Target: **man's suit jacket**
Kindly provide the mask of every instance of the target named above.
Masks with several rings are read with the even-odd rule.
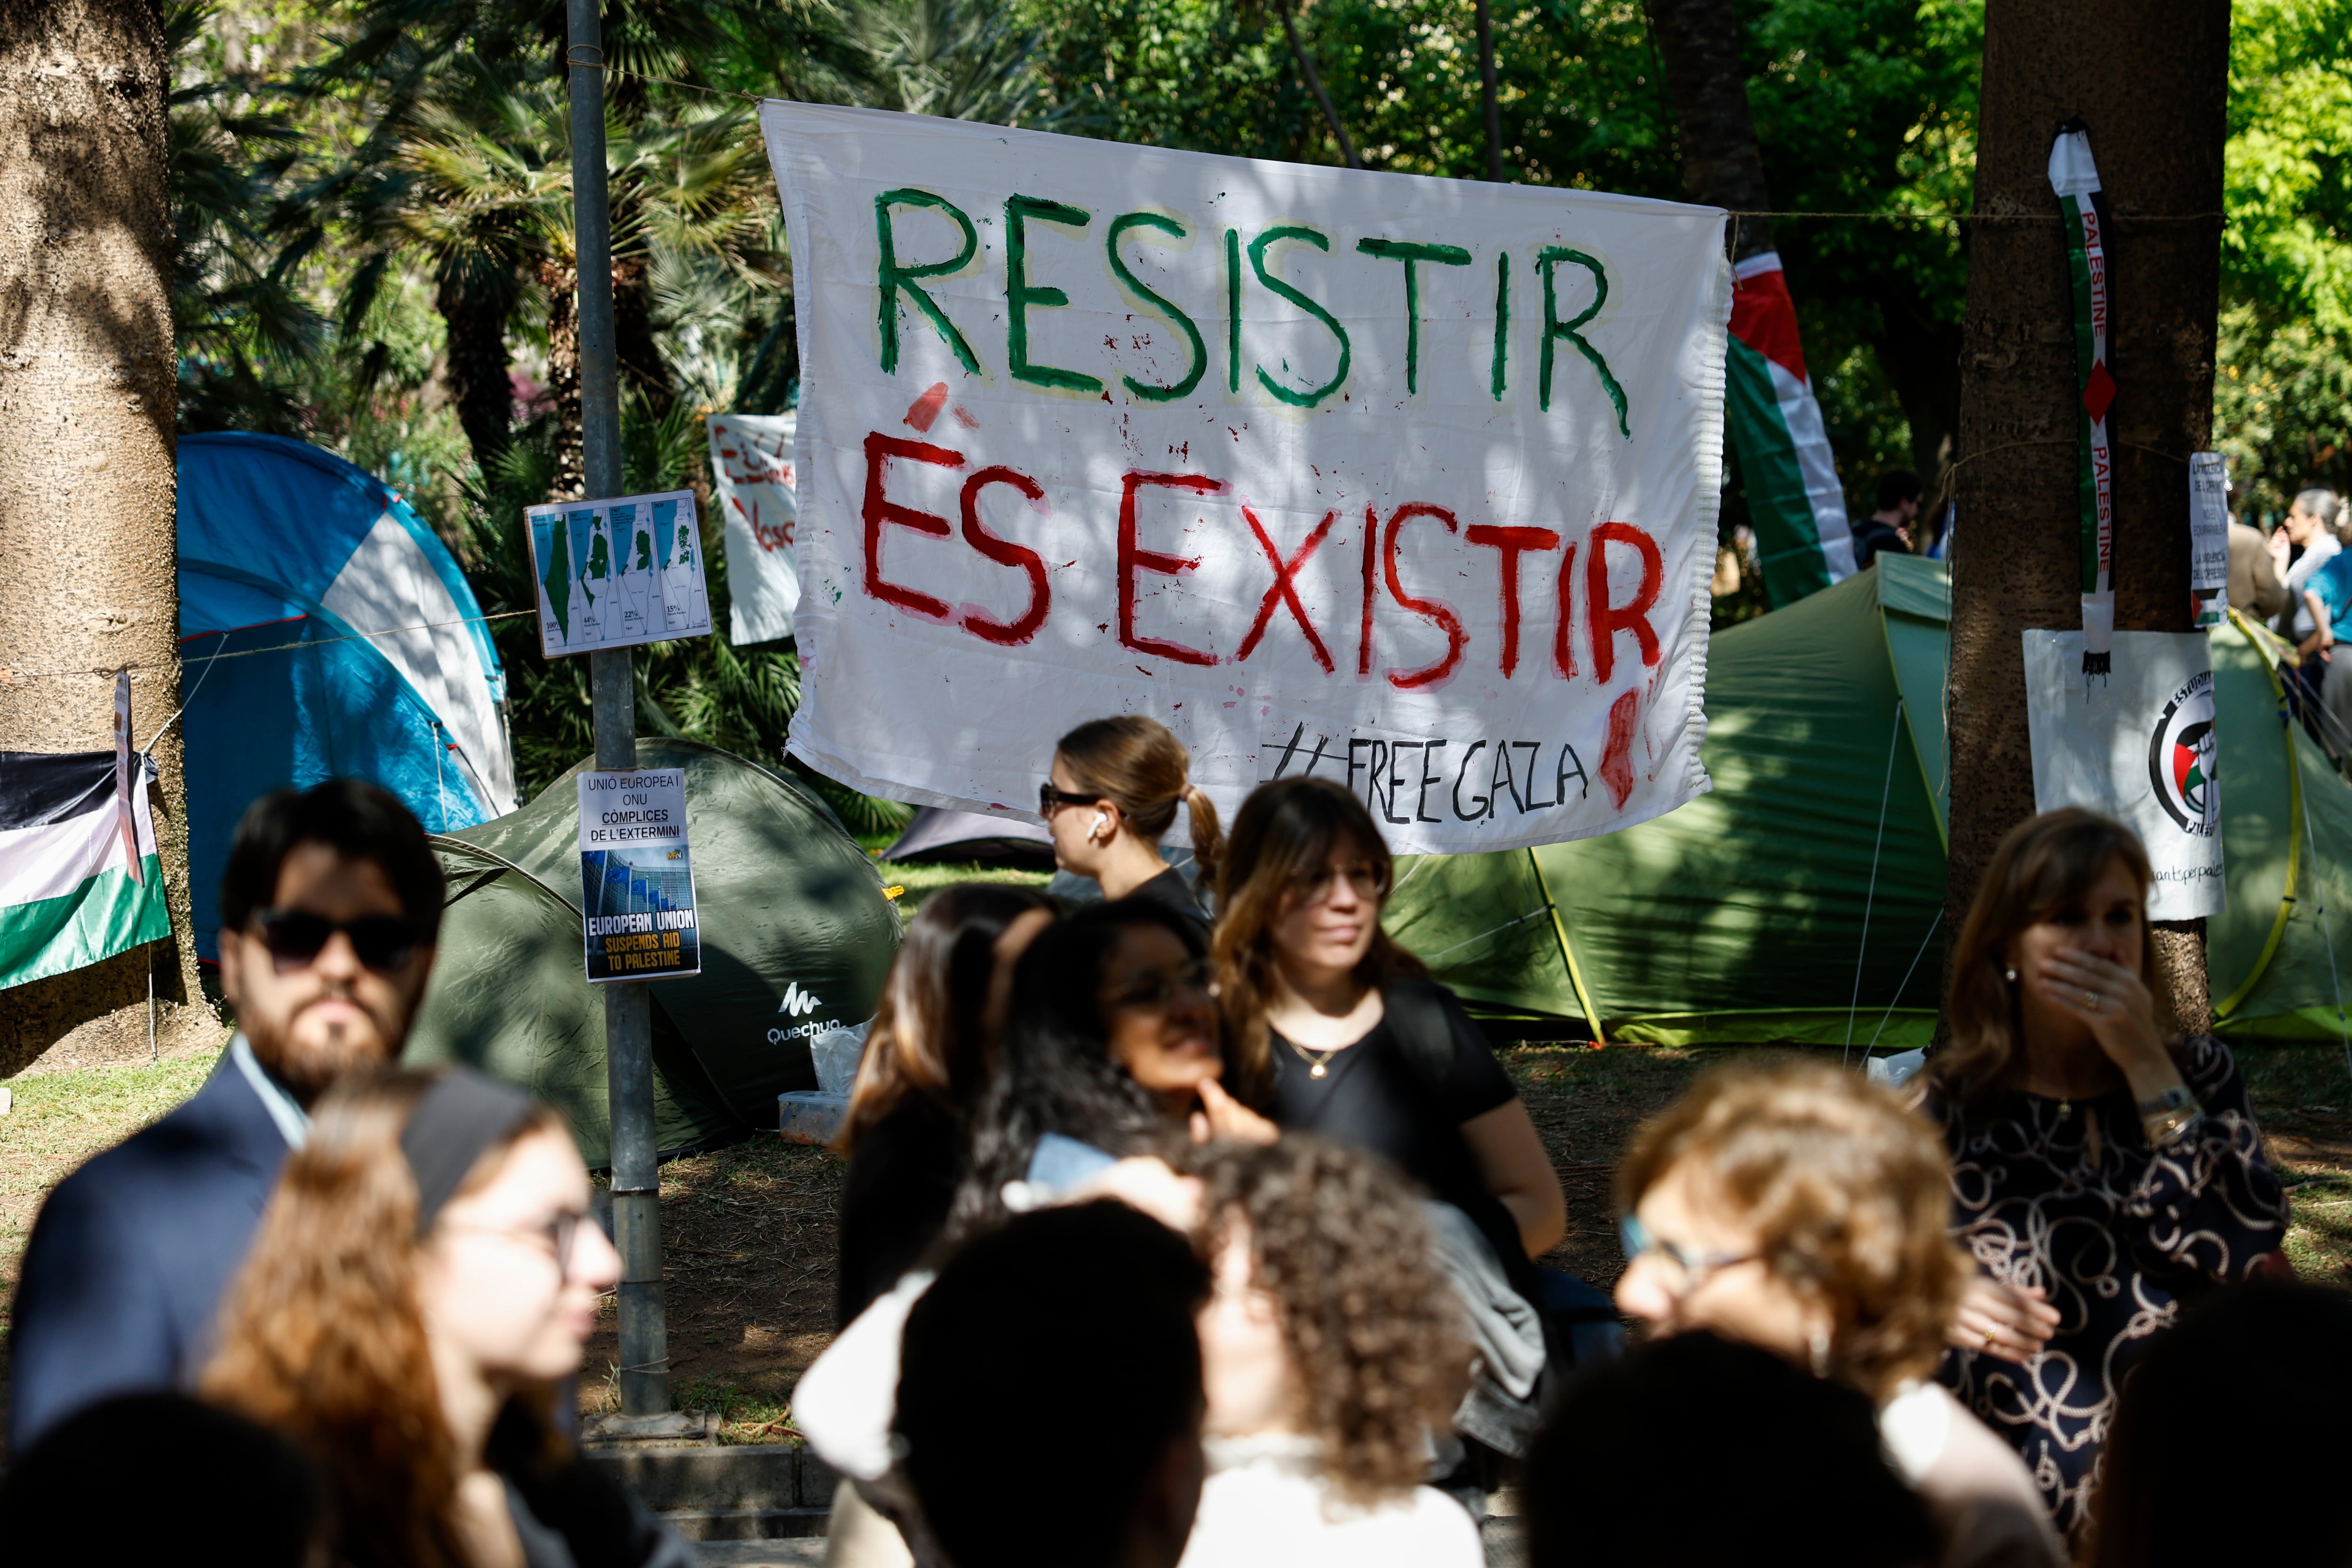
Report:
[[[247,1255],[289,1145],[250,1083],[226,1053],[196,1095],[161,1121],[87,1163],[58,1185],[41,1209],[24,1258],[10,1335],[10,1451],[20,1455],[51,1426],[93,1402],[119,1393],[187,1386],[212,1349],[215,1313],[224,1291]]]

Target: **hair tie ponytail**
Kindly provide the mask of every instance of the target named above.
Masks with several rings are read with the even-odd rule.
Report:
[[[1191,837],[1201,885],[1206,888],[1214,888],[1223,851],[1223,837],[1215,805],[1203,790],[1188,780],[1184,785],[1181,797],[1187,807]]]

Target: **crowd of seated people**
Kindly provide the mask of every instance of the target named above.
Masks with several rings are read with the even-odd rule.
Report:
[[[1802,1055],[1731,1057],[1637,1131],[1617,1173],[1624,1265],[1613,1299],[1634,1340],[1580,1332],[1563,1304],[1594,1293],[1545,1261],[1568,1232],[1566,1202],[1534,1122],[1477,1022],[1381,924],[1396,878],[1379,826],[1348,791],[1311,778],[1263,784],[1242,803],[1227,838],[1176,737],[1147,719],[1084,724],[1058,747],[1040,798],[1061,862],[1105,895],[1077,906],[1003,883],[938,890],[910,918],[866,1042],[844,1131],[838,1333],[794,1391],[795,1425],[839,1476],[825,1560],[857,1568],[1474,1568],[1495,1490],[1516,1486],[1534,1563],[2044,1568],[2252,1560],[2352,1565],[2352,1527],[2319,1498],[2284,1499],[2281,1456],[2312,1451],[2352,1381],[2352,1301],[2284,1266],[2286,1200],[2226,1046],[2170,1030],[2155,998],[2147,855],[2126,829],[2081,810],[2022,823],[1995,855],[1951,955],[1945,1045],[1905,1089]],[[617,1262],[562,1119],[524,1092],[466,1068],[396,1065],[431,963],[444,889],[421,828],[382,791],[341,781],[257,801],[241,825],[222,891],[222,979],[239,1032],[194,1100],[58,1184],[33,1228],[16,1299],[1,1540],[29,1561],[110,1561],[89,1521],[130,1468],[178,1535],[234,1540],[242,1562],[371,1568],[686,1568],[694,1549],[582,1456],[565,1401]],[[1199,859],[1187,879],[1160,851],[1181,808]]]

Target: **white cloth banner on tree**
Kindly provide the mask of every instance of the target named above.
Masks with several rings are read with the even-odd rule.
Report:
[[[793,615],[801,595],[795,553],[794,414],[776,416],[712,415],[708,421],[714,500],[723,518],[728,584],[731,602],[730,640],[738,646],[778,640],[793,636]]]
[[[2154,872],[2147,913],[2152,920],[2177,921],[2218,914],[2226,907],[2210,650],[2203,633],[2116,632],[2111,635],[2117,658],[2110,676],[2088,679],[2083,668],[2084,633],[2030,629],[2022,634],[2036,810],[2079,805],[2113,817],[2134,828],[2148,852]]]
[[[1305,773],[1338,780],[1368,804],[1399,851],[1496,850],[1601,834],[1665,813],[1709,787],[1700,757],[1731,283],[1721,211],[1619,196],[1221,158],[890,113],[767,102],[761,120],[788,221],[803,379],[797,443],[803,690],[791,750],[855,788],[925,804],[1026,816],[1058,735],[1085,719],[1136,711],[1165,721],[1193,752],[1194,778],[1229,814],[1257,782]]]

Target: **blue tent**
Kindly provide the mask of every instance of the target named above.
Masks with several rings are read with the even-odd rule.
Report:
[[[306,786],[333,775],[368,777],[404,799],[430,833],[470,826],[512,810],[519,802],[504,717],[505,677],[478,603],[450,552],[395,491],[339,457],[292,439],[237,432],[183,436],[178,447],[177,561],[185,731],[186,806],[198,952],[216,960],[217,889],[236,821],[252,798],[280,785]]]

